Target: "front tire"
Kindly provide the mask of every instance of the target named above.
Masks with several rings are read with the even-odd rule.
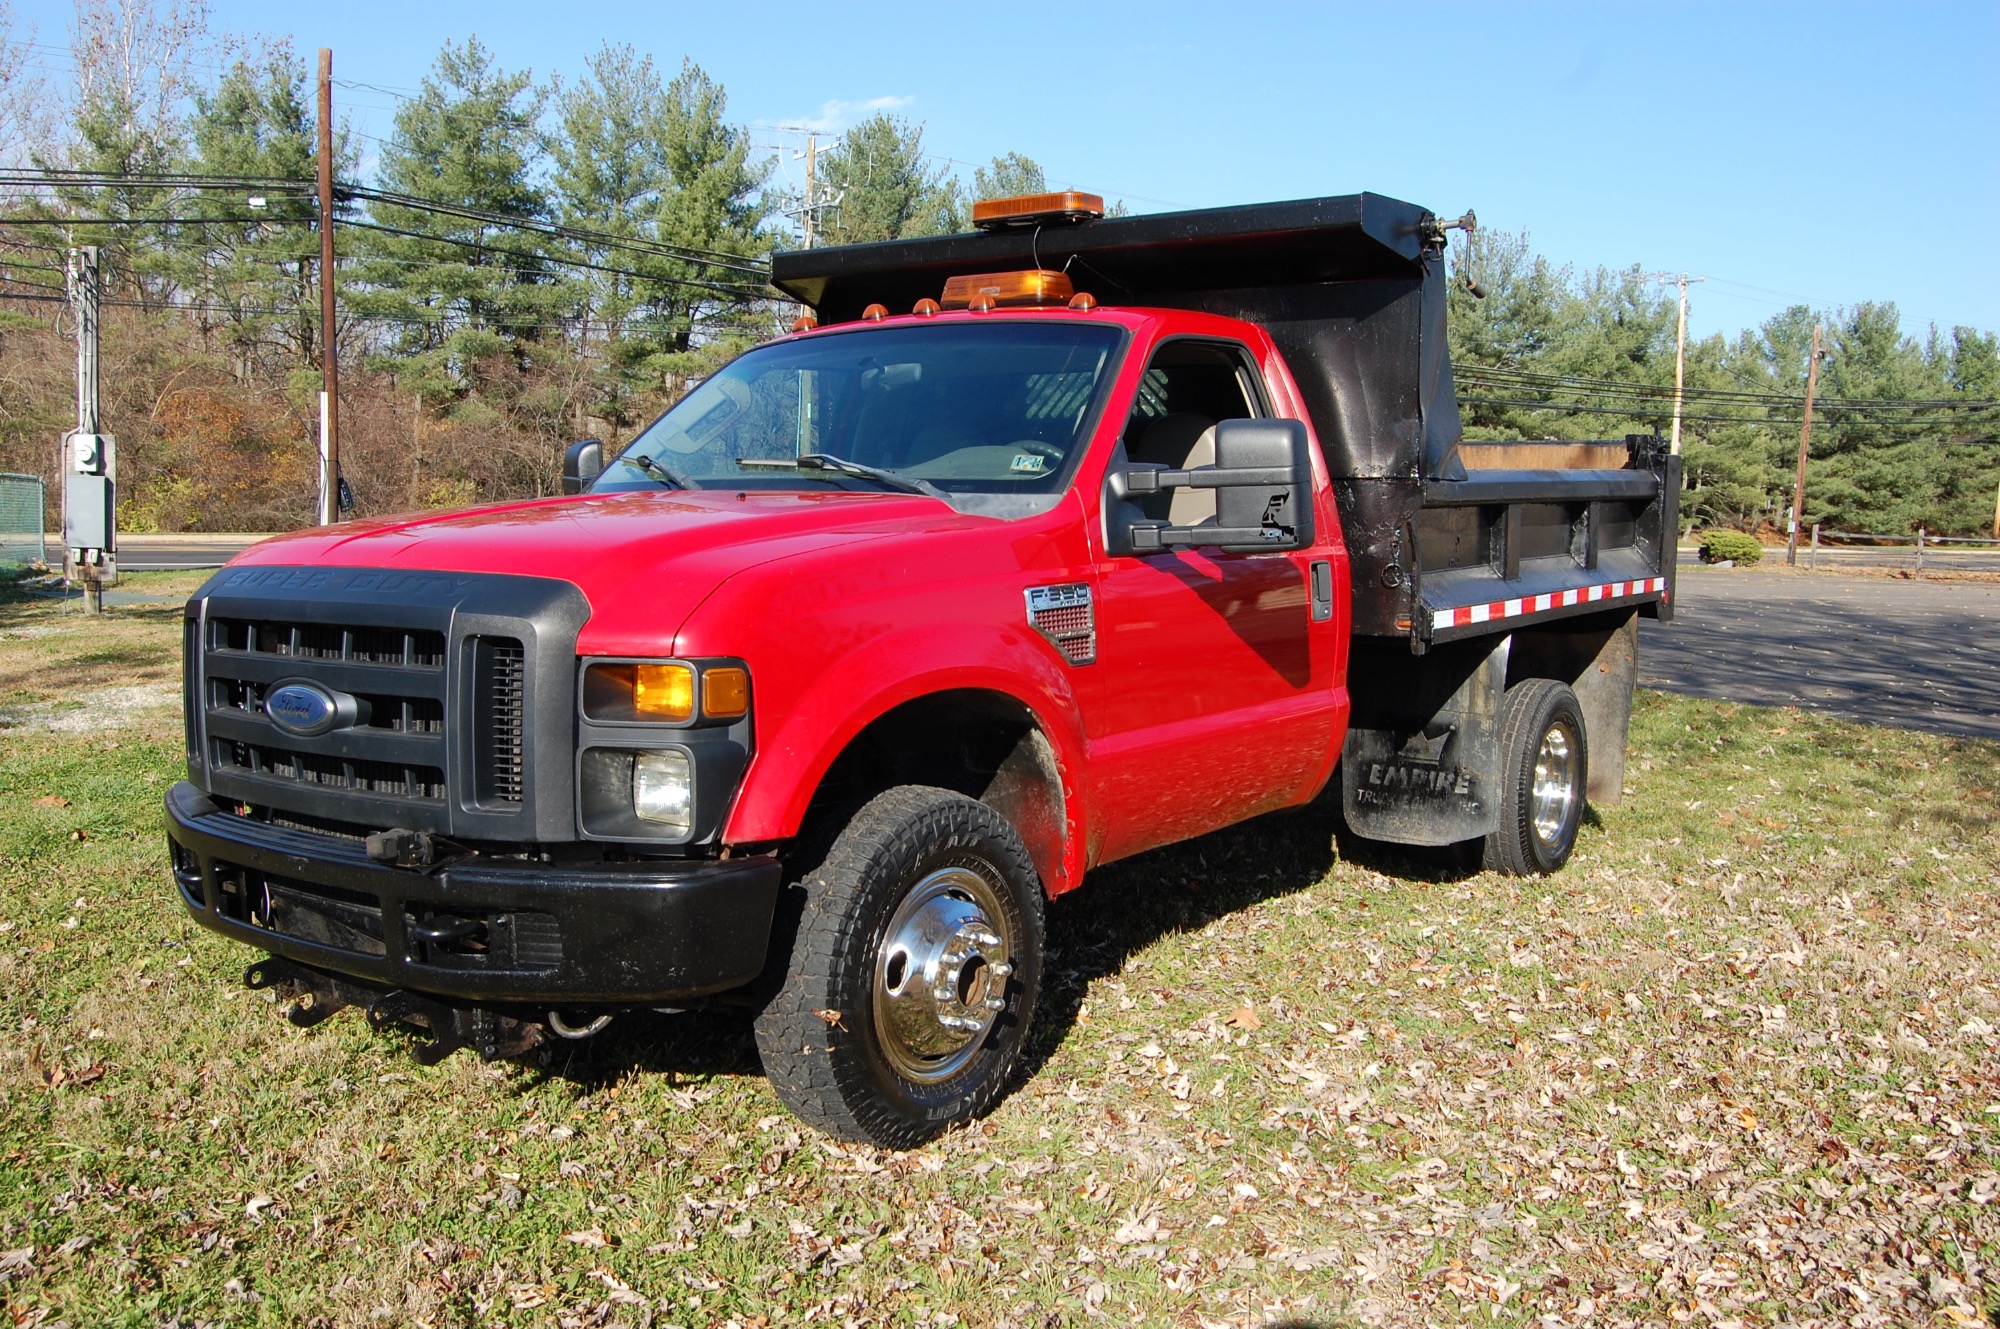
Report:
[[[804,1121],[836,1138],[895,1148],[911,1147],[987,1112],[1005,1092],[1019,1061],[1039,991],[1043,933],[1042,893],[1031,860],[1012,826],[985,804],[943,789],[905,785],[876,796],[846,825],[825,861],[805,882],[806,899],[783,986],[756,1020],[756,1036],[766,1073],[780,1099]]]
[[[1498,728],[1502,764],[1499,826],[1484,839],[1484,866],[1516,876],[1547,875],[1560,869],[1572,854],[1581,822],[1588,774],[1587,738],[1580,705],[1569,687],[1552,679],[1526,679],[1505,691],[1501,701]]]

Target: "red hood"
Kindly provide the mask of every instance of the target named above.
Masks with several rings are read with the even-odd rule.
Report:
[[[686,615],[728,577],[757,564],[894,533],[950,528],[991,520],[961,515],[939,500],[913,495],[842,492],[812,493],[719,490],[636,492],[549,499],[464,511],[388,518],[297,532],[260,543],[236,558],[234,565],[356,566],[544,576],[566,580],[581,588],[594,609],[583,639],[587,651],[638,652],[638,642],[670,642]]]

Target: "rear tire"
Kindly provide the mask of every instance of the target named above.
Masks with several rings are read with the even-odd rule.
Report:
[[[1031,859],[1011,825],[987,805],[943,789],[905,785],[878,795],[858,812],[804,884],[806,896],[783,986],[756,1020],[756,1037],[766,1072],[778,1097],[805,1122],[836,1138],[894,1148],[909,1148],[987,1112],[1005,1092],[1017,1067],[1039,992],[1043,926],[1042,892]]]
[[[1580,706],[1570,687],[1551,679],[1526,679],[1505,691],[1501,700],[1498,735],[1502,763],[1499,826],[1484,839],[1483,858],[1486,868],[1517,876],[1545,875],[1559,870],[1571,856],[1581,822],[1588,776],[1587,736]]]

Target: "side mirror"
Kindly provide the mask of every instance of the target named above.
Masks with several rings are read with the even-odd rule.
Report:
[[[562,493],[572,495],[581,493],[600,476],[605,467],[603,442],[595,439],[586,439],[571,444],[564,452],[561,482]]]
[[[1285,419],[1241,419],[1220,422],[1214,429],[1215,466],[1176,470],[1141,464],[1114,467],[1106,476],[1105,508],[1108,552],[1117,555],[1146,555],[1176,548],[1217,547],[1229,552],[1266,552],[1308,549],[1314,542],[1312,475],[1306,431],[1301,421]],[[1205,488],[1217,490],[1217,515],[1213,521],[1186,528],[1147,518],[1130,499],[1177,488]]]

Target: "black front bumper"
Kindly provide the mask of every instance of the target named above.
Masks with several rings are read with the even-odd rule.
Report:
[[[359,841],[268,825],[223,811],[194,785],[182,781],[165,797],[173,871],[182,902],[198,922],[214,931],[307,966],[371,985],[475,1002],[644,1005],[688,999],[743,986],[764,968],[781,871],[776,858],[562,863],[470,856],[424,871],[388,866],[369,858]]]

